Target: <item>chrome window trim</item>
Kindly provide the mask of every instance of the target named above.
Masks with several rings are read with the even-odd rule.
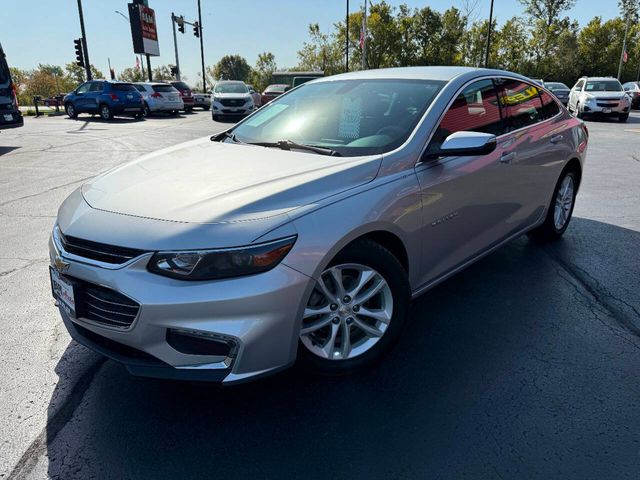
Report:
[[[437,122],[434,125],[428,137],[428,139],[421,150],[420,154],[414,168],[429,162],[422,162],[421,159],[426,151],[438,126],[441,122],[444,116],[449,110],[454,101],[462,92],[468,86],[475,82],[488,79],[494,81],[497,79],[507,79],[521,81],[535,87],[539,90],[543,89],[549,93],[544,87],[537,85],[533,85],[529,82],[520,78],[507,75],[502,75],[498,76],[492,75],[485,75],[468,81],[459,88],[449,102],[446,107],[440,115]],[[559,106],[559,112],[554,116],[539,122],[496,136],[497,144],[506,137],[536,126],[549,122],[555,119],[563,113],[558,102],[553,94],[551,94],[552,100]]]

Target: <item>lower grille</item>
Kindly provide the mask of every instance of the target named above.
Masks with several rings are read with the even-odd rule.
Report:
[[[71,280],[74,285],[74,294],[76,297],[76,308],[78,317],[86,319],[104,325],[117,328],[126,329],[130,327],[138,314],[140,306],[137,302],[113,290],[87,282],[72,278]]]
[[[242,99],[222,99],[220,103],[224,106],[231,107],[241,106],[245,104],[245,101]]]
[[[611,108],[616,107],[618,106],[618,102],[613,102],[615,103],[609,102],[597,102],[597,105],[600,107],[607,107]]]
[[[147,252],[131,248],[109,245],[68,236],[59,231],[59,239],[65,251],[79,256],[111,264],[122,264]]]

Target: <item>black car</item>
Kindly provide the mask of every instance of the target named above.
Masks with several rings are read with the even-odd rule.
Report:
[[[545,82],[543,86],[549,90],[566,106],[569,100],[570,88],[563,83],[559,82]]]
[[[19,110],[16,89],[11,77],[9,67],[6,61],[5,54],[0,43],[0,129],[13,128],[23,126],[24,122],[21,112]]]
[[[632,81],[624,84],[623,87],[624,90],[630,98],[632,103],[632,108],[640,108],[640,81]]]

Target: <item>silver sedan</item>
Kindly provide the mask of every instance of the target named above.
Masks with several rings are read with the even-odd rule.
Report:
[[[582,121],[571,116],[550,92],[526,78],[505,71],[452,67],[418,67],[358,72],[314,80],[288,92],[225,132],[155,152],[85,183],[63,202],[50,241],[52,289],[67,329],[75,340],[126,365],[134,375],[236,382],[277,371],[299,361],[314,371],[342,374],[376,361],[398,339],[406,322],[411,300],[512,239],[528,232],[536,241],[555,241],[568,228],[583,170],[589,134]]]

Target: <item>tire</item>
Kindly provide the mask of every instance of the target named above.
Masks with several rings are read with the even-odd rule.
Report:
[[[557,183],[552,196],[544,223],[535,229],[529,232],[529,236],[534,240],[540,242],[548,242],[557,240],[562,236],[568,227],[570,222],[575,204],[575,200],[579,183],[579,174],[575,169],[569,168],[563,171]],[[567,178],[571,185],[570,206],[568,203],[569,197],[561,199],[559,194],[561,190],[565,188],[565,181]],[[561,224],[556,221],[556,211],[561,208],[564,210],[564,220]]]
[[[186,112],[184,113],[188,113],[192,112],[193,108],[194,107],[185,107],[184,111]]]
[[[134,116],[134,118],[139,120],[144,118],[145,117],[144,112],[140,112],[142,113],[136,113]]]
[[[216,122],[220,121],[220,116],[218,115],[212,115],[212,120]]]
[[[629,113],[623,113],[625,114],[620,114],[618,118],[619,121],[624,123],[625,121],[626,123],[629,117]]]
[[[372,240],[365,239],[353,243],[340,252],[325,269],[307,301],[305,312],[301,325],[299,344],[299,359],[302,366],[317,373],[335,375],[346,374],[373,364],[397,341],[407,320],[411,297],[411,292],[407,274],[399,260],[388,250]],[[333,278],[340,278],[346,292],[354,294],[354,300],[347,295],[340,299]],[[365,274],[369,279],[357,289],[353,286],[361,281]],[[349,343],[342,342],[348,332]],[[374,293],[369,300],[365,299],[367,294]],[[382,282],[386,282],[383,287],[376,291]],[[377,319],[367,314],[379,315]],[[314,314],[314,309],[322,313]]]
[[[144,117],[148,117],[151,116],[152,113],[147,103],[145,101],[144,106],[143,115]]]
[[[78,113],[74,105],[70,102],[69,102],[65,104],[65,111],[68,117],[73,119],[77,119]]]
[[[206,106],[204,107],[203,108],[204,111],[209,111],[210,109],[210,107]]]
[[[114,117],[110,108],[107,104],[101,104],[100,107],[99,111],[100,117],[104,120],[110,120]]]

